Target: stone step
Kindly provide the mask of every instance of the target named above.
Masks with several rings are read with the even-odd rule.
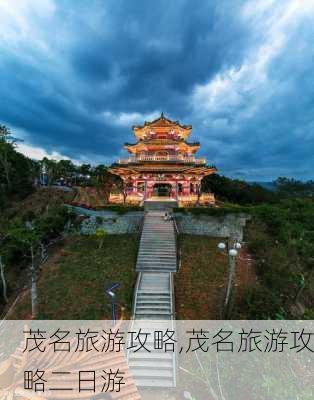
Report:
[[[169,287],[163,287],[162,290],[152,290],[152,288],[150,287],[148,288],[145,284],[145,288],[141,289],[141,287],[138,291],[138,296],[142,296],[143,298],[149,296],[152,298],[156,297],[166,298],[170,296],[169,289]]]
[[[149,224],[144,225],[142,231],[143,233],[152,232],[171,233],[175,232],[174,231],[173,226],[168,224],[158,225],[155,222],[154,224],[147,225]]]
[[[141,272],[163,272],[167,273],[176,272],[176,267],[174,266],[157,266],[151,265],[153,266],[139,266],[135,269],[138,271]]]
[[[139,370],[142,369],[160,369],[171,370],[171,373],[173,367],[172,363],[172,359],[149,359],[145,361],[146,360],[138,359],[133,360],[135,359],[130,358],[128,364],[131,369],[135,368]]]
[[[153,263],[162,264],[174,262],[175,264],[176,260],[176,257],[165,257],[163,258],[156,256],[152,257],[142,257],[138,259],[137,260],[137,264],[142,263]]]
[[[142,309],[149,309],[147,308],[154,310],[154,309],[166,310],[170,308],[171,304],[169,300],[167,303],[159,303],[161,304],[155,303],[151,304],[139,302],[137,304],[137,309],[141,308]]]
[[[146,245],[144,246],[142,245],[139,250],[139,254],[141,252],[155,253],[159,253],[161,252],[166,254],[169,253],[176,254],[175,249],[174,250],[173,246],[155,246],[151,244],[152,245]]]
[[[167,314],[167,315],[171,314],[171,307],[170,305],[166,306],[141,306],[139,305],[136,307],[135,314],[142,314],[140,313],[149,314],[157,314],[162,315]]]
[[[145,285],[145,293],[147,293],[151,296],[154,296],[155,293],[157,295],[154,297],[160,296],[158,297],[163,296],[158,293],[163,293],[167,294],[168,290],[169,292],[169,287],[165,285],[149,285],[149,288],[148,285]],[[142,293],[139,293],[139,295],[142,295]]]
[[[146,268],[146,267],[150,269],[153,268],[168,268],[168,267],[172,268],[176,268],[176,263],[174,262],[166,261],[162,262],[146,261],[138,261],[136,267],[137,269],[142,268]],[[149,272],[148,270],[147,272]],[[157,272],[156,270],[155,272]]]
[[[169,282],[168,281],[170,280],[170,276],[168,274],[154,273],[151,273],[147,274],[142,274],[141,278],[141,282],[146,281],[155,281],[156,279]]]
[[[148,258],[146,259],[138,260],[137,265],[137,267],[144,266],[154,266],[158,267],[169,266],[176,266],[176,264],[175,260],[162,260],[158,259],[153,260]]]
[[[174,228],[173,225],[163,223],[162,225],[158,225],[156,222],[149,225],[147,225],[147,224],[143,226],[142,232],[146,233],[147,232],[156,232],[167,233],[172,233],[174,232]]]
[[[140,244],[143,243],[151,243],[155,245],[161,243],[165,243],[170,244],[174,246],[175,246],[175,239],[170,237],[168,238],[156,238],[156,234],[155,236],[142,238],[140,242]]]
[[[140,288],[141,290],[144,286],[146,288],[150,288],[154,286],[158,286],[162,288],[163,290],[161,291],[168,291],[169,289],[169,281],[161,278],[160,279],[156,278],[155,281],[151,280],[146,278],[147,279],[142,280],[140,284]]]
[[[176,254],[176,252],[173,246],[169,247],[157,246],[149,245],[151,246],[146,245],[148,246],[141,246],[140,250],[139,248],[139,253],[147,253],[152,254],[156,253],[157,254],[162,253],[169,254]]]
[[[173,233],[174,231],[173,225],[167,224],[158,225],[157,223],[152,223],[154,224],[147,224],[143,226],[142,232],[146,233],[149,232],[154,232],[169,233]]]
[[[143,263],[149,263],[158,264],[162,263],[162,264],[166,263],[170,263],[174,265],[176,265],[176,261],[177,261],[176,257],[170,256],[171,257],[153,256],[142,256],[137,259],[137,262],[138,264]]]
[[[152,304],[170,304],[170,298],[164,298],[160,297],[153,300],[150,297],[149,299],[145,298],[138,298],[138,302],[137,303],[138,305],[147,304],[147,305]]]
[[[172,234],[168,234],[152,233],[149,234],[147,233],[141,238],[141,242],[144,239],[149,239],[154,240],[154,241],[158,239],[163,240],[175,240],[174,236]]]
[[[161,257],[168,258],[174,258],[172,259],[176,260],[176,255],[170,253],[166,253],[162,251],[158,252],[160,253],[148,253],[148,252],[144,254],[139,254],[138,257],[159,258],[157,259],[160,259]]]
[[[164,285],[145,285],[145,293],[149,294],[149,296],[154,296],[154,294],[156,298],[158,296],[160,297],[164,292],[164,294],[168,294],[169,290],[169,287],[170,286],[162,284]],[[140,295],[144,294],[142,292],[138,294]],[[144,295],[145,297],[145,294]]]
[[[149,243],[145,242],[145,243],[140,244],[140,248],[139,251],[147,251],[152,252],[150,251],[167,252],[175,252],[175,246],[168,242],[164,243],[160,242],[153,244],[155,243]]]
[[[151,379],[147,377],[144,378],[135,376],[135,379],[136,385],[142,387],[151,387],[166,388],[170,388],[174,387],[174,385],[173,378],[165,379]]]
[[[139,293],[138,294],[137,298],[140,302],[140,300],[149,299],[156,301],[157,299],[166,300],[169,298],[170,294],[168,295],[169,290],[168,289],[168,288],[161,287],[157,287],[156,290],[153,286],[149,288],[145,288],[145,289],[144,293],[143,291]]]
[[[140,272],[176,272],[176,266],[141,266],[137,266],[136,270]]]
[[[168,252],[162,251],[149,251],[143,252],[145,251],[140,251],[138,254],[138,256],[152,256],[169,257],[175,257],[176,259],[176,253],[174,252],[166,251]]]
[[[153,255],[160,256],[158,255],[171,256],[176,256],[176,253],[172,251],[169,251],[164,249],[160,249],[157,251],[153,251],[150,249],[143,249],[137,254],[142,255],[142,254],[144,255],[155,256]]]
[[[166,321],[171,321],[173,318],[172,314],[166,315],[161,316],[161,315],[140,315],[134,314],[134,318],[135,318],[140,321],[146,321],[148,320],[152,322],[157,322],[161,320]]]
[[[147,240],[151,241],[155,241],[154,242],[158,240],[161,241],[173,241],[171,242],[175,243],[175,238],[171,235],[162,237],[164,236],[161,235],[156,233],[156,234],[149,236],[144,235],[141,239],[140,242]]]
[[[151,369],[144,370],[135,368],[132,372],[135,379],[135,380],[138,378],[167,378],[172,379],[172,371],[155,369],[149,370]]]
[[[155,350],[154,352],[149,352],[143,349],[135,352],[130,352],[129,355],[129,360],[134,360],[149,361],[153,360],[157,362],[160,360],[161,361],[168,361],[172,360],[172,353],[168,352],[167,354],[164,350],[157,351],[159,350]]]
[[[160,316],[162,320],[163,315],[164,316],[170,315],[171,313],[170,311],[162,310],[140,310],[135,312],[136,315],[147,316],[149,316],[149,318],[155,316]]]
[[[138,255],[138,257],[149,257],[153,258],[157,257],[170,258],[176,259],[177,257],[175,253],[171,252],[140,252]]]
[[[174,227],[171,225],[164,224],[161,226],[156,226],[156,223],[155,223],[151,225],[144,225],[142,231],[144,233],[149,233],[156,232],[162,234],[170,234],[174,233]]]
[[[137,300],[140,305],[143,302],[149,302],[153,303],[155,302],[158,304],[170,303],[169,302],[170,297],[166,297],[160,296],[156,297],[158,296],[153,297],[150,295],[149,297],[145,296],[141,297],[137,297]]]
[[[176,255],[176,251],[175,253],[172,249],[155,249],[144,248],[140,249],[139,254],[143,254],[154,255],[166,255],[164,256],[172,255]]]
[[[148,274],[143,274],[140,282],[142,286],[145,282],[146,285],[154,284],[159,283],[157,284],[163,283],[167,289],[168,287],[169,289],[169,277],[165,278],[161,273],[146,273]]]
[[[175,253],[175,246],[168,242],[163,244],[157,243],[155,243],[155,244],[151,242],[152,243],[144,243],[140,244],[140,248],[139,251],[145,251],[154,252],[152,251],[158,252],[162,251],[167,252],[171,252]]]

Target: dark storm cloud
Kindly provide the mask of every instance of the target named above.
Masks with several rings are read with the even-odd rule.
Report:
[[[89,1],[17,0],[14,13],[0,6],[0,78],[0,120],[24,132],[27,143],[44,149],[49,152],[55,151],[75,159],[88,158],[92,161],[109,160],[119,156],[123,142],[132,140],[131,125],[161,111],[174,118],[193,125],[195,132],[194,137],[204,142],[202,152],[225,173],[253,178],[259,173],[263,178],[274,177],[280,168],[290,174],[294,172],[308,176],[313,168],[313,159],[309,150],[313,145],[313,52],[310,38],[313,33],[309,12],[306,21],[296,11],[290,25],[287,1],[267,8],[256,2],[257,11],[244,1],[126,1]]]

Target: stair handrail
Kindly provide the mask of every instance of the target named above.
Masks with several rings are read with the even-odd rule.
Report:
[[[142,276],[142,272],[139,272],[137,276],[137,280],[136,281],[134,297],[133,301],[132,314],[131,318],[132,320],[135,319],[135,314],[137,302],[138,296],[138,292]]]
[[[175,316],[174,293],[174,288],[173,273],[171,272],[169,272],[170,276],[170,280],[169,285],[170,283],[170,288],[169,292],[170,296],[171,314],[173,320]]]
[[[180,234],[176,220],[174,216],[173,216],[172,220],[173,219],[175,230],[175,239],[176,251],[177,267],[177,271],[179,271],[181,267],[181,250],[178,245],[178,235]]]
[[[171,328],[174,332],[176,331],[175,326],[175,304],[174,287],[173,274],[174,273],[170,272],[170,294],[171,314]],[[176,386],[176,374],[177,370],[176,359],[176,351],[173,352],[172,365],[172,375],[174,387]]]
[[[137,280],[136,280],[134,296],[133,300],[132,313],[131,319],[135,319],[136,304],[137,304],[138,291],[141,279],[141,273],[140,271],[137,275]],[[145,212],[144,215],[141,220],[139,227],[140,235],[142,237],[143,230],[145,219]],[[139,244],[138,254],[139,254],[140,246],[141,240]],[[136,256],[138,257],[138,255]]]

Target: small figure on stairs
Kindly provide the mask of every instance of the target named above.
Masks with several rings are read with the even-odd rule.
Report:
[[[171,221],[172,220],[172,216],[167,212],[166,212],[164,217],[164,221]]]

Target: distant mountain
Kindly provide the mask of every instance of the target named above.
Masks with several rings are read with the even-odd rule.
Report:
[[[261,186],[266,189],[272,191],[276,191],[277,189],[275,184],[273,183],[275,182],[255,181],[253,182],[247,182],[253,185],[254,184],[260,185]]]

